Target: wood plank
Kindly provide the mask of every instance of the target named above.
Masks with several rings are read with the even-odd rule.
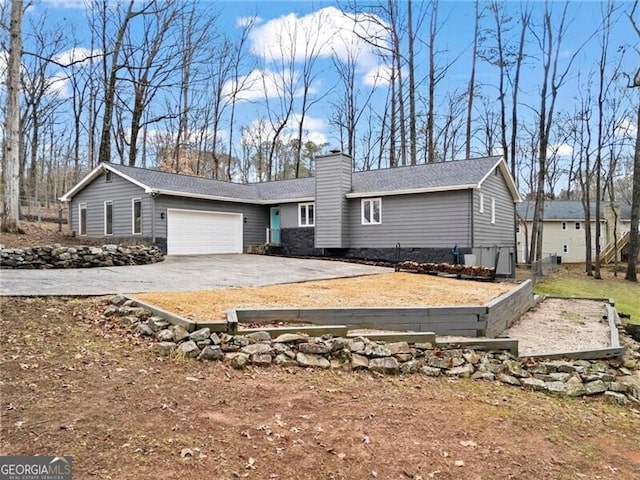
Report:
[[[460,348],[480,350],[509,350],[514,356],[518,356],[518,339],[476,338],[473,339],[441,342],[436,339],[436,346],[460,346]]]
[[[615,358],[623,356],[625,352],[625,349],[621,347],[610,347],[606,348],[589,350],[571,351],[559,353],[541,353],[528,355],[525,357],[551,359],[560,359],[564,358],[588,360],[595,359]]]
[[[236,334],[238,330],[238,320],[236,312],[236,310],[232,309],[227,311],[227,333],[232,334]]]
[[[209,320],[207,321],[198,321],[196,324],[196,329],[205,328],[209,328],[213,332],[228,332],[228,322],[225,320]]]
[[[436,339],[436,334],[432,332],[400,332],[396,333],[387,332],[383,333],[348,333],[347,338],[365,337],[373,341],[401,342],[414,343],[435,343]]]
[[[261,331],[268,332],[273,337],[286,333],[296,333],[305,334],[311,336],[321,336],[329,333],[335,337],[346,337],[348,333],[348,330],[347,326],[341,325],[335,325],[333,326],[294,326],[276,327],[254,328],[242,328],[238,329],[238,334],[243,335],[250,333]]]
[[[619,332],[617,326],[620,322],[619,317],[615,308],[611,304],[606,304],[607,318],[610,331],[610,343],[611,347],[620,347]]]
[[[125,298],[132,301],[135,306],[147,309],[152,312],[152,314],[162,318],[172,324],[181,326],[189,332],[196,330],[196,322],[185,318],[138,299],[135,297],[128,295],[124,295]]]

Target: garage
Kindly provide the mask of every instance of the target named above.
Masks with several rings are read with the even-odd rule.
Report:
[[[242,221],[242,214],[221,212],[209,212],[190,210],[167,209],[167,254],[173,255],[219,254],[232,253],[242,253],[243,242]]]

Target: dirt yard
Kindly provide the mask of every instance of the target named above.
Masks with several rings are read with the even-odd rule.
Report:
[[[368,374],[269,367],[235,371],[219,363],[159,359],[152,354],[151,343],[129,335],[124,327],[101,318],[102,305],[99,300],[57,299],[3,299],[0,312],[1,409],[0,446],[1,455],[33,454],[73,455],[74,478],[235,479],[433,479],[568,479],[572,478],[635,479],[640,468],[640,411],[605,403],[602,399],[562,399],[487,382],[427,378],[420,375],[385,377]]]
[[[0,245],[10,248],[25,248],[34,246],[49,245],[56,243],[67,246],[82,245],[102,245],[105,243],[103,239],[95,239],[87,237],[73,237],[67,233],[68,229],[67,225],[62,225],[62,232],[58,232],[58,224],[43,222],[39,225],[35,222],[21,221],[20,225],[25,234],[10,234],[0,232]]]
[[[481,305],[515,287],[513,283],[490,283],[461,280],[402,272],[334,280],[329,280],[241,289],[231,289],[211,291],[139,293],[136,297],[187,318],[202,320],[213,320],[225,319],[227,310],[233,308],[285,307],[345,307]]]

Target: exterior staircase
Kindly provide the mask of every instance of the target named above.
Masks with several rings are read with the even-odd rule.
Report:
[[[604,249],[601,254],[601,260],[603,264],[612,263],[616,258],[620,258],[621,250],[628,245],[630,238],[630,232],[626,232],[617,240],[617,245],[612,242],[607,245]]]

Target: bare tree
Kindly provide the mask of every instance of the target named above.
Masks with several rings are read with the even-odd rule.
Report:
[[[476,82],[475,78],[476,74],[476,66],[478,54],[478,49],[480,26],[481,12],[479,8],[479,0],[474,0],[474,7],[475,11],[474,20],[473,47],[472,47],[470,76],[469,80],[467,96],[466,125],[465,138],[465,154],[466,158],[471,158],[472,129],[473,109],[476,87]]]
[[[629,248],[629,256],[625,278],[630,281],[637,282],[637,260],[640,253],[640,236],[639,232],[640,224],[640,100],[637,107],[636,138],[634,160],[633,183],[632,203],[631,212],[631,226]],[[640,25],[635,18],[635,13],[638,7],[639,1],[635,0],[632,8],[628,16],[637,35],[640,39]],[[630,87],[640,89],[640,67],[634,74]]]
[[[150,11],[156,6],[156,0],[152,0],[142,5],[137,9],[133,9],[139,4],[134,0],[129,0],[128,4],[122,13],[122,17],[119,21],[113,44],[107,39],[111,36],[108,31],[109,13],[108,0],[96,0],[99,4],[101,17],[100,34],[104,54],[103,58],[104,104],[103,122],[102,124],[98,160],[100,162],[111,162],[111,139],[113,124],[113,114],[116,101],[116,91],[118,80],[118,73],[124,66],[120,57],[122,48],[129,25],[133,19]]]
[[[5,138],[3,155],[5,159],[5,165],[4,214],[2,220],[2,232],[21,233],[20,224],[19,190],[20,134],[20,113],[19,108],[20,70],[22,55],[22,27],[23,5],[22,0],[12,0],[11,7],[10,30],[10,45],[8,59],[7,84],[7,100],[5,126]]]

